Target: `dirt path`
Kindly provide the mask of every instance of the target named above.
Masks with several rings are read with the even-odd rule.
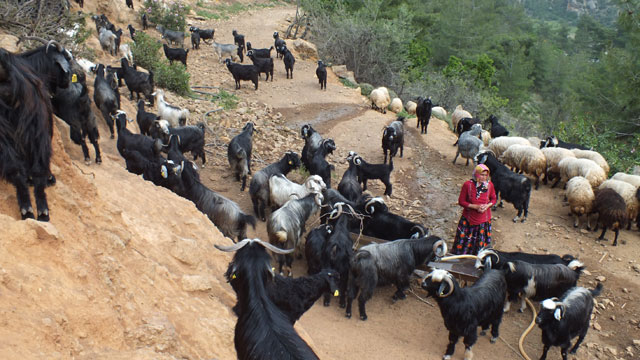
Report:
[[[581,279],[580,285],[593,287],[597,276],[605,280],[605,289],[594,316],[594,326],[578,353],[578,359],[603,358],[620,358],[633,358],[640,350],[632,347],[632,339],[640,339],[638,298],[640,291],[636,257],[640,248],[638,231],[622,231],[622,245],[615,248],[593,241],[597,235],[573,229],[567,207],[562,202],[562,191],[542,186],[532,194],[529,219],[524,223],[513,224],[514,209],[508,204],[494,212],[495,246],[500,249],[545,253],[574,254],[586,263],[588,271]],[[301,124],[310,123],[326,137],[333,137],[339,149],[327,159],[337,167],[332,182],[338,184],[346,165],[344,160],[349,150],[355,150],[369,162],[382,162],[380,140],[383,127],[395,118],[391,113],[384,115],[370,110],[358,90],[344,88],[331,73],[327,91],[320,91],[315,76],[315,61],[297,58],[293,80],[286,80],[283,61],[275,59],[275,81],[261,83],[257,91],[246,81],[240,90],[235,91],[233,80],[224,65],[219,63],[210,46],[203,44],[201,50],[189,52],[189,67],[193,85],[217,86],[235,94],[245,103],[265,104],[274,113],[281,113],[285,130],[297,133]],[[369,320],[347,319],[335,303],[327,308],[317,304],[298,323],[309,335],[320,357],[324,359],[441,359],[447,342],[447,333],[438,309],[409,294],[406,301],[391,302],[392,288],[379,288],[367,305]],[[472,167],[459,160],[452,166],[455,137],[441,120],[432,119],[428,135],[420,135],[415,128],[415,118],[404,124],[408,132],[403,159],[396,159],[392,180],[394,187],[393,196],[387,199],[392,209],[428,226],[432,233],[451,241],[460,212],[457,201],[460,185],[469,177]],[[239,29],[256,48],[269,47],[273,42],[273,30],[284,31],[287,17],[295,15],[295,8],[286,5],[250,11],[225,21],[193,22],[203,27],[216,28],[216,41],[223,43],[233,43],[231,29]],[[520,314],[513,311],[505,315],[501,329],[501,341],[491,346],[487,337],[481,337],[474,348],[475,359],[516,359],[518,338],[531,320],[531,313]],[[251,204],[247,191],[241,193],[229,174],[224,145],[211,147],[210,164],[201,170],[203,181],[213,189],[238,202],[249,213]],[[540,333],[536,327],[526,340],[525,349],[532,358],[540,356]],[[195,116],[200,116],[211,106],[202,102],[180,99],[169,93],[168,99],[191,107]],[[280,153],[256,149],[255,170],[279,158]],[[300,151],[303,141],[287,137],[286,147]],[[266,238],[265,223],[260,223],[251,236]],[[382,195],[383,187],[375,181],[369,188],[374,195]],[[301,275],[306,268],[302,260],[295,263],[295,275]],[[462,359],[463,345],[459,343],[454,359]],[[559,351],[555,348],[549,359],[559,359]],[[424,292],[414,286],[417,295],[424,296]],[[261,119],[257,113],[258,129]]]

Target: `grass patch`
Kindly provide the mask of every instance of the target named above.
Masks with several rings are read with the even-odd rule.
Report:
[[[414,114],[410,114],[405,110],[407,109],[404,109],[396,115],[399,117],[406,117],[404,118],[409,119],[416,118],[416,115]]]
[[[211,19],[215,20],[219,20],[221,17],[220,15],[207,10],[198,9],[196,12],[197,15],[205,18],[211,20]]]
[[[357,88],[358,86],[358,84],[356,84],[345,78],[341,78],[340,81],[343,85],[349,88]]]
[[[218,20],[221,19],[228,20],[230,16],[245,12],[252,9],[272,8],[280,4],[280,0],[272,0],[268,3],[258,4],[250,4],[246,5],[241,3],[234,3],[227,5],[217,5],[201,1],[197,1],[195,5],[197,7],[196,14],[205,18]]]
[[[211,98],[220,106],[227,110],[235,109],[237,107],[239,100],[236,95],[228,92],[222,89],[220,89],[219,93]]]

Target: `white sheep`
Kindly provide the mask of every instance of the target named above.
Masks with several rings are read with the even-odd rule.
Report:
[[[308,177],[302,185],[295,183],[288,179],[283,174],[279,174],[271,177],[269,180],[270,202],[273,208],[280,208],[285,203],[293,198],[299,199],[303,198],[312,192],[322,192],[322,190],[326,189],[326,185],[319,175],[312,175]]]
[[[441,120],[445,120],[447,115],[447,111],[442,107],[436,106],[438,107],[432,107],[432,116],[437,118]]]
[[[595,196],[591,185],[587,179],[581,176],[578,176],[571,178],[567,184],[567,188],[565,193],[570,206],[570,210],[574,217],[574,227],[579,227],[579,218],[583,215],[587,215],[587,229],[590,228],[588,216],[591,213]]]
[[[401,112],[403,108],[402,101],[401,99],[396,97],[392,100],[390,106],[389,104],[389,108],[392,112],[397,113]]]
[[[489,147],[488,146],[492,138],[490,132],[486,130],[482,130],[480,137],[485,147]]]
[[[532,137],[527,137],[527,139],[530,143],[532,147],[533,146],[537,148],[540,148],[541,142],[542,140],[539,138],[534,136]]]
[[[626,205],[629,222],[628,223],[628,230],[631,227],[632,219],[636,219],[637,216],[640,209],[640,205],[639,201],[636,196],[637,188],[633,185],[627,182],[613,179],[610,179],[603,182],[599,187],[599,189],[609,188],[615,191],[624,199]]]
[[[371,101],[371,108],[379,111],[386,114],[386,110],[390,103],[390,99],[388,91],[384,86],[379,88],[375,89],[370,93],[369,97]]]
[[[540,149],[529,145],[514,144],[507,148],[499,158],[505,165],[510,166],[536,178],[535,185],[535,189],[538,190],[540,179],[546,172],[546,160],[545,156]]]
[[[636,175],[632,175],[620,172],[619,172],[615,174],[614,174],[611,179],[620,180],[620,181],[624,181],[633,185],[637,188],[640,188],[640,176]]]
[[[489,144],[489,148],[495,155],[498,159],[506,149],[510,146],[515,144],[526,145],[531,145],[527,139],[521,137],[507,136],[501,136],[491,140]]]
[[[561,160],[565,158],[576,158],[574,153],[568,149],[556,147],[546,147],[541,149],[546,159],[546,167],[545,184],[547,183],[547,179],[551,180],[555,177],[559,177],[560,171],[558,165]]]
[[[407,112],[412,115],[415,115],[416,113],[417,104],[416,103],[412,101],[408,101],[405,107]]]
[[[164,100],[164,90],[159,89],[153,94],[155,94],[158,107],[158,114],[161,118],[169,121],[172,127],[185,126],[187,120],[189,116],[189,110],[180,108],[172,105],[168,103]]]
[[[582,176],[586,178],[594,189],[599,186],[606,180],[606,175],[601,167],[593,161],[589,159],[565,158],[559,162],[558,167],[560,171],[560,177],[553,186],[554,188],[560,180],[565,181],[565,182],[576,176]]]
[[[592,160],[598,164],[604,171],[606,175],[608,175],[610,168],[607,162],[603,156],[596,151],[576,149],[571,149],[577,158],[583,158]]]
[[[462,105],[458,105],[453,113],[452,113],[451,117],[451,121],[454,131],[457,127],[457,125],[459,121],[463,118],[472,118],[473,116],[467,111],[462,108]],[[432,115],[433,113],[433,108],[432,110]]]

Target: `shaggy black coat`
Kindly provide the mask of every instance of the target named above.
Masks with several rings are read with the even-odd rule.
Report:
[[[325,64],[321,61],[319,59],[318,64],[318,66],[316,70],[316,75],[318,79],[320,86],[321,91],[322,89],[326,90],[327,80],[327,72]]]
[[[305,257],[308,269],[307,274],[312,275],[318,273],[322,268],[322,248],[329,237],[333,232],[333,225],[320,225],[313,229],[307,234],[305,244]]]
[[[620,229],[625,227],[629,220],[624,199],[616,192],[612,189],[605,188],[598,191],[595,196],[592,213],[598,213],[598,219],[594,231],[597,231],[600,225],[604,228],[598,240],[605,240],[604,236],[608,227],[609,228],[614,231],[615,235],[613,246],[617,246],[617,241]]]
[[[421,130],[421,134],[427,134],[427,128],[431,117],[433,104],[430,98],[425,99],[422,97],[418,97],[417,102],[416,112],[417,120],[417,125]]]
[[[488,119],[487,120],[491,125],[491,131],[490,129],[491,138],[496,138],[502,136],[507,136],[509,135],[509,131],[502,125],[498,122],[498,118],[494,115],[490,115]]]
[[[269,81],[269,76],[271,76],[271,81],[273,81],[273,75],[274,63],[272,58],[266,58],[256,57],[253,52],[253,50],[248,50],[247,55],[258,69],[259,73],[265,73],[266,77],[265,81]]]
[[[259,75],[259,69],[254,65],[245,65],[234,63],[229,59],[225,59],[225,63],[229,71],[232,75],[235,81],[236,89],[240,89],[240,80],[248,80],[252,81],[254,85],[256,90],[258,89]]]
[[[13,55],[0,47],[0,175],[15,187],[21,219],[35,218],[29,192],[29,181],[34,185],[38,221],[49,221],[49,210],[45,190],[47,185],[56,182],[50,170],[50,162],[52,153],[51,144],[53,121],[53,113],[49,93],[44,82],[26,59]]]
[[[247,175],[251,173],[252,136],[255,129],[253,123],[249,121],[243,128],[242,132],[234,137],[229,144],[227,154],[229,163],[236,180],[242,182],[241,191],[245,191]]]

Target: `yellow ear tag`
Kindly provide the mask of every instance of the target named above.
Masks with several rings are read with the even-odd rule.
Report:
[[[77,75],[75,74],[73,74],[71,80],[72,83],[76,83],[77,81]]]
[[[291,165],[292,165],[292,161],[289,161],[288,164]]]
[[[339,291],[337,290],[335,290],[334,295],[334,297],[338,297],[339,295]]]
[[[233,276],[230,278],[235,279],[236,279],[236,274],[235,273],[231,275]]]
[[[275,267],[272,267],[271,271],[272,269],[272,272],[275,272]]]

